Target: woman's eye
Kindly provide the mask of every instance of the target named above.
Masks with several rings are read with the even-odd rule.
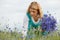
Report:
[[[34,13],[35,13],[35,11],[31,11]]]

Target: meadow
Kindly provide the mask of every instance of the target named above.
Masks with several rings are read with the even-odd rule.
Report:
[[[57,30],[47,35],[42,36],[40,32],[38,36],[38,33],[33,33],[35,32],[31,30],[29,33],[30,33],[30,36],[27,36],[25,40],[60,40],[60,34],[58,30],[57,32]],[[23,38],[21,32],[17,33],[15,30],[14,32],[10,31],[12,32],[0,31],[0,40],[23,40]],[[32,35],[34,36],[31,36]]]

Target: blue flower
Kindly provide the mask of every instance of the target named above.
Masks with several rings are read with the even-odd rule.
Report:
[[[55,30],[56,26],[56,22],[57,23],[55,18],[53,18],[55,17],[50,15],[52,14],[46,15],[48,14],[45,14],[42,19],[42,24],[41,22],[42,30],[50,32],[48,31],[52,31]]]

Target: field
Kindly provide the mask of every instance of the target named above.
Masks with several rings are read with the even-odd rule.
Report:
[[[37,35],[39,34],[35,33],[37,34],[33,33],[29,33],[32,35],[36,34],[35,35],[37,36],[33,37],[32,36],[30,37],[31,36],[26,37],[26,40],[60,40],[60,33],[58,31],[54,31],[54,32],[44,36],[41,36],[41,34]],[[0,40],[23,40],[23,38],[21,33],[13,32],[4,32],[0,31]],[[33,32],[32,30],[31,32]]]

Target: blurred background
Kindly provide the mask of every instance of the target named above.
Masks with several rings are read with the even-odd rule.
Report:
[[[0,0],[0,30],[4,31],[4,29],[9,28],[14,31],[15,27],[16,28],[18,32],[22,30],[23,22],[24,17],[26,14],[28,7],[32,1],[36,1],[41,5],[43,12],[43,14],[52,14],[56,19],[58,23],[56,24],[60,25],[59,22],[60,24],[60,14],[59,16],[60,12],[60,0]],[[9,31],[9,29],[5,30],[8,31]],[[60,27],[57,28],[60,29]]]

